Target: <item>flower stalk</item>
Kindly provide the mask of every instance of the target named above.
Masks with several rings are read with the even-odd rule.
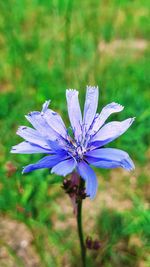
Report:
[[[83,199],[79,199],[78,201],[77,208],[77,222],[78,232],[80,244],[81,251],[82,265],[84,267],[86,267],[86,249],[84,239],[83,233],[82,220],[82,203]],[[82,188],[83,187],[84,189],[84,182],[81,178],[80,183],[80,188]]]

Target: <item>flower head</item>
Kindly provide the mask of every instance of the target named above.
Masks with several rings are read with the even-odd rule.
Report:
[[[91,199],[94,198],[97,190],[97,179],[95,173],[90,165],[96,166],[100,168],[114,168],[121,167],[129,171],[135,168],[131,159],[127,153],[121,150],[113,148],[104,148],[105,145],[114,140],[124,133],[129,128],[133,122],[135,118],[130,118],[123,121],[116,121],[105,123],[108,117],[115,112],[119,112],[123,110],[123,106],[113,102],[105,106],[100,113],[96,113],[98,104],[98,87],[87,86],[86,96],[83,115],[81,113],[78,97],[78,91],[70,89],[66,91],[68,111],[71,126],[72,136],[69,132],[59,114],[48,108],[50,101],[46,101],[44,104],[41,112],[36,111],[29,113],[26,117],[28,121],[32,124],[33,128],[23,126],[19,127],[17,134],[26,140],[18,145],[12,147],[11,153],[22,153],[26,154],[39,153],[43,153],[48,154],[37,162],[24,167],[23,173],[27,173],[37,169],[47,168],[52,170],[50,172],[58,175],[65,176],[71,173],[75,170],[85,181],[86,185],[86,194],[90,196]]]

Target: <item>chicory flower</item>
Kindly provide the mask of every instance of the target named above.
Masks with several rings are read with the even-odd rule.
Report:
[[[69,116],[72,134],[70,134],[59,114],[48,108],[50,101],[46,101],[44,104],[41,112],[36,111],[29,113],[25,118],[32,124],[33,128],[25,126],[19,127],[17,134],[26,140],[15,146],[13,146],[11,152],[16,153],[30,154],[35,153],[45,153],[47,155],[37,162],[24,167],[23,173],[27,173],[39,169],[46,168],[51,169],[51,173],[54,173],[58,175],[65,176],[75,171],[84,179],[86,187],[86,194],[92,199],[95,197],[98,185],[96,175],[91,166],[95,166],[99,168],[114,168],[121,167],[129,171],[135,168],[132,160],[126,152],[119,149],[111,148],[104,148],[104,146],[117,138],[125,132],[130,127],[134,120],[134,118],[129,118],[122,121],[114,121],[106,123],[107,118],[112,114],[123,110],[123,106],[114,102],[105,106],[100,113],[96,113],[98,104],[98,96],[99,92],[98,87],[87,86],[86,96],[83,114],[83,118],[81,112],[78,97],[78,91],[72,89],[66,90],[66,96]]]

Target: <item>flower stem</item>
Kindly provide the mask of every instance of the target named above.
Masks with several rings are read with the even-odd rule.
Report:
[[[78,202],[77,211],[77,220],[78,232],[80,243],[81,252],[82,262],[82,266],[85,267],[86,267],[86,248],[84,242],[83,234],[82,223],[82,199]]]

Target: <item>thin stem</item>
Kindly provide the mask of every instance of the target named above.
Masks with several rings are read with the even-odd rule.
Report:
[[[83,267],[86,267],[86,248],[84,242],[83,234],[82,223],[82,200],[83,199],[79,200],[77,208],[77,218],[78,232],[80,243],[81,251],[82,263]]]

